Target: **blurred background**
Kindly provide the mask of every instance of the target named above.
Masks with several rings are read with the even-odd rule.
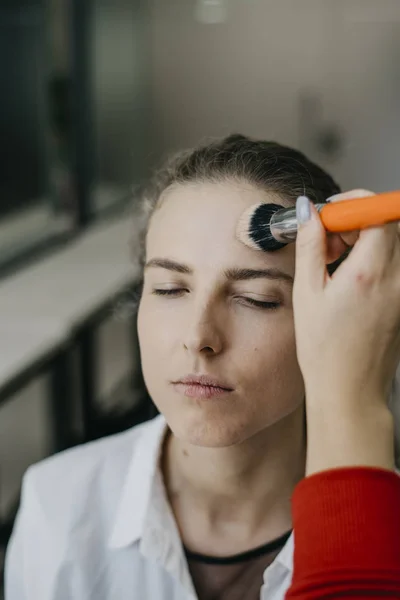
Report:
[[[151,417],[155,413],[144,387],[139,364],[134,311],[138,275],[128,241],[135,233],[137,191],[152,169],[167,153],[209,138],[236,132],[296,146],[331,172],[344,188],[361,187],[381,191],[399,188],[400,90],[400,0],[129,0],[0,0],[0,545],[0,567],[18,503],[22,475],[29,465],[55,452],[124,429]]]

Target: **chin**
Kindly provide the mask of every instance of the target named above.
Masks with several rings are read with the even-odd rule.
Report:
[[[175,419],[167,420],[169,426],[175,437],[185,442],[195,446],[214,448],[224,448],[242,443],[256,433],[255,428],[248,423],[230,418],[197,418],[187,419],[177,418]]]

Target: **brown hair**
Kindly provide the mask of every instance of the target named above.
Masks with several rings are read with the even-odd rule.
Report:
[[[294,203],[299,195],[307,195],[313,203],[324,203],[328,197],[340,192],[340,188],[330,175],[299,151],[272,141],[253,140],[242,135],[235,134],[228,137],[179,153],[171,158],[156,172],[141,196],[142,220],[140,226],[139,245],[134,252],[142,267],[145,260],[145,241],[149,222],[164,192],[172,186],[194,182],[218,182],[226,180],[245,182],[265,191],[273,192]]]

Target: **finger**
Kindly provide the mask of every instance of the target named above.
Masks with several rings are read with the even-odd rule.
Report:
[[[355,232],[351,232],[341,233],[340,236],[344,243],[349,247],[351,247],[355,245],[359,237],[359,231],[353,231]]]
[[[366,275],[367,279],[370,277],[373,279],[381,277],[391,266],[394,259],[398,259],[399,253],[399,239],[397,223],[391,223],[380,227],[369,228],[360,232],[359,240],[353,249],[343,265],[344,270],[350,269]]]
[[[346,242],[343,240],[341,234],[327,234],[327,245],[326,258],[327,264],[331,264],[340,258],[349,248]]]
[[[315,208],[307,197],[303,196],[298,198],[296,205],[296,213],[298,225],[298,230],[296,242],[296,260],[295,291],[305,291],[311,288],[315,290],[323,289],[327,274],[326,267],[326,233]]]
[[[369,197],[375,195],[373,191],[365,189],[360,188],[356,188],[348,191],[343,192],[330,196],[326,201],[327,203],[353,199],[365,197]]]
[[[353,199],[365,197],[369,197],[375,195],[373,191],[366,189],[358,188],[351,190],[333,195],[326,200],[327,203],[336,202]],[[341,233],[340,236],[343,240],[344,244],[350,247],[354,246],[357,241],[360,233],[356,231],[352,232]]]

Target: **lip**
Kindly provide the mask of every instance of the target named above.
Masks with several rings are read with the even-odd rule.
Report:
[[[195,398],[209,399],[214,397],[221,396],[233,391],[232,387],[224,381],[214,377],[206,375],[199,375],[191,374],[173,382],[174,387],[183,394],[188,397]]]

